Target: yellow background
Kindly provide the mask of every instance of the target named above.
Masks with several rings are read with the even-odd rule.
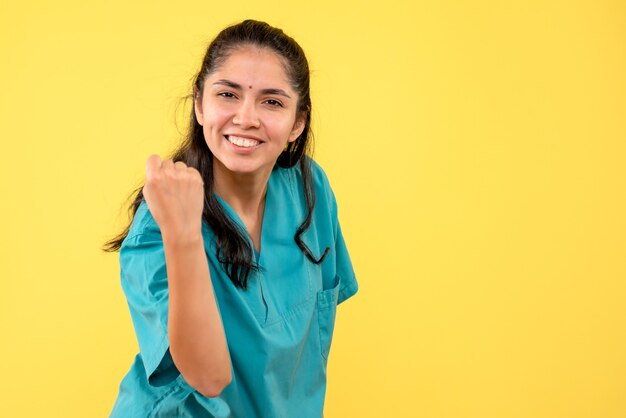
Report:
[[[178,99],[186,94],[208,41],[224,26],[247,17],[265,20],[291,34],[306,50],[311,63],[317,159],[327,171],[340,203],[340,218],[360,284],[360,293],[339,309],[329,367],[325,418],[412,417],[429,418],[626,417],[626,5],[620,1],[465,1],[400,2],[270,1],[266,2],[62,1],[1,2],[0,7],[0,134],[3,157],[0,166],[1,199],[0,384],[2,417],[106,417],[138,347],[120,284],[117,254],[103,254],[99,247],[126,222],[124,199],[141,181],[148,154],[169,152],[179,139],[175,124]]]

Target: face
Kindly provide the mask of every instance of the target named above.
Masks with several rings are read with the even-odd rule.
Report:
[[[288,143],[295,141],[304,129],[304,116],[297,117],[298,96],[292,88],[280,58],[277,54],[270,50],[253,47],[245,47],[233,51],[217,70],[206,78],[202,94],[196,97],[194,106],[197,119],[202,126],[205,139],[208,146],[215,158],[215,162],[232,173],[269,175],[277,159]]]

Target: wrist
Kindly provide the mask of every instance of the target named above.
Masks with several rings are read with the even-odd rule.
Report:
[[[162,237],[165,248],[178,249],[188,249],[199,246],[203,246],[203,239],[201,231],[197,230],[198,231],[180,231],[172,232],[162,231]]]

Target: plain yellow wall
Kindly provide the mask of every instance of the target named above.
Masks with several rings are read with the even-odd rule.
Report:
[[[625,417],[626,409],[626,5],[620,1],[356,1],[184,2],[89,2],[55,1],[3,2],[0,6],[0,133],[3,155],[0,171],[1,198],[0,385],[2,417],[106,417],[138,347],[120,284],[117,254],[102,254],[99,246],[125,222],[124,199],[141,180],[147,155],[168,152],[180,138],[174,123],[178,98],[185,95],[208,41],[224,26],[248,17],[269,21],[297,39],[310,57],[318,160],[328,173],[340,203],[340,218],[360,284],[359,295],[340,306],[330,360],[325,418],[484,418]]]

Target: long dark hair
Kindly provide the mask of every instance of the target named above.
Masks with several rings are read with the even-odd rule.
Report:
[[[310,81],[308,62],[302,48],[290,37],[281,30],[263,22],[252,20],[246,20],[223,29],[210,44],[203,59],[200,71],[195,75],[192,97],[202,93],[205,79],[223,63],[234,49],[244,46],[253,46],[261,48],[268,48],[282,57],[292,86],[298,94],[297,115],[306,115],[304,129],[301,135],[280,154],[276,163],[279,167],[290,168],[296,164],[300,165],[307,208],[307,215],[296,231],[294,237],[295,242],[308,259],[315,264],[320,264],[331,249],[326,248],[320,258],[316,258],[308,247],[301,239],[301,235],[309,228],[316,199],[311,177],[310,161],[307,156],[312,148]],[[204,181],[205,195],[203,218],[215,233],[217,244],[216,256],[235,286],[246,289],[250,271],[258,270],[259,266],[255,263],[253,249],[247,237],[247,232],[229,217],[213,193],[213,156],[206,143],[201,125],[199,124],[192,105],[188,132],[181,145],[171,155],[172,161],[181,161],[199,171]],[[105,243],[103,250],[110,252],[118,251],[130,231],[130,223],[122,233]],[[134,199],[129,209],[131,221],[143,199],[142,186],[133,192]]]

